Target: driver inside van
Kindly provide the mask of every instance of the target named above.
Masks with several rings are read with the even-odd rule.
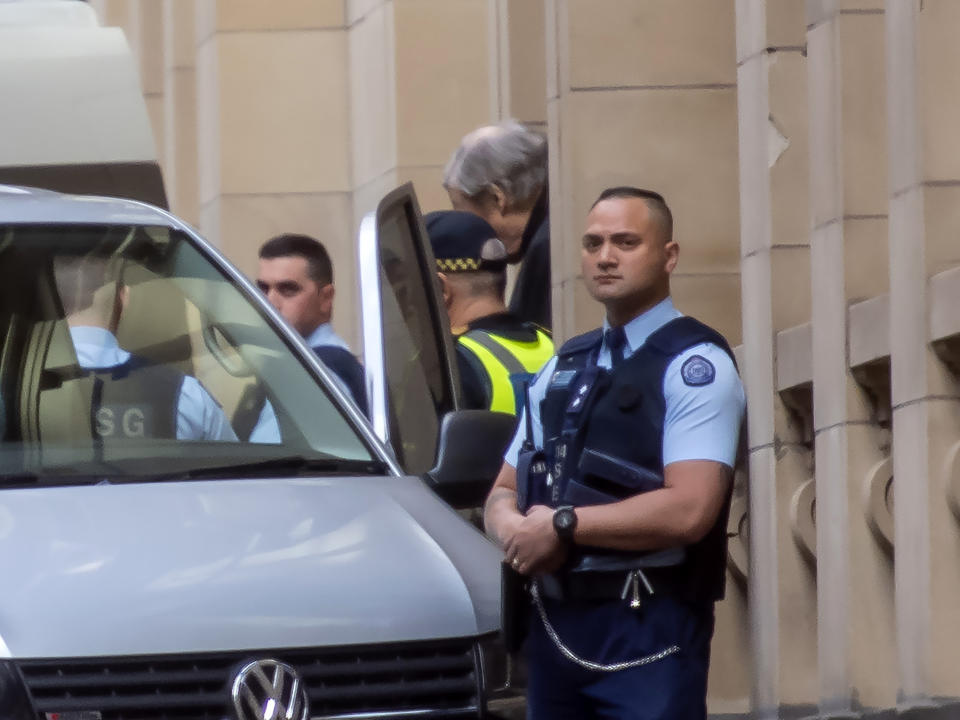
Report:
[[[58,258],[54,261],[55,279],[79,367],[94,377],[91,413],[91,431],[98,439],[174,438],[181,440],[236,441],[236,436],[222,408],[197,379],[161,364],[154,364],[121,348],[116,336],[122,314],[129,301],[131,289],[122,282],[122,260],[90,255]]]

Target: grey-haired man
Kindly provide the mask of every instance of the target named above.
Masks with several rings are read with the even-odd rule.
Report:
[[[547,181],[547,145],[544,136],[515,121],[506,121],[499,124],[481,127],[466,135],[445,168],[444,184],[455,210],[468,211],[480,216],[492,226],[507,250],[509,263],[522,263],[509,303],[509,310],[521,318],[546,328],[551,329],[549,222]]]

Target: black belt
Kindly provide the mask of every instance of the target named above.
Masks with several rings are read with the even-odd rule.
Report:
[[[612,571],[610,572],[569,572],[561,574],[553,574],[542,576],[539,581],[541,592],[545,597],[556,600],[593,601],[598,602],[624,599],[624,588],[629,594],[632,571]],[[674,583],[661,571],[644,568],[643,572],[649,581],[655,593],[672,594]]]

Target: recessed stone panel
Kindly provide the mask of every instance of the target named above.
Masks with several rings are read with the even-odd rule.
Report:
[[[545,10],[544,3],[527,0],[508,0],[508,32],[510,71],[510,116],[525,122],[546,122],[546,85]]]
[[[397,119],[398,166],[444,165],[464,134],[477,127],[490,122],[488,45],[486,32],[487,4],[484,0],[405,0],[394,5],[396,49]]]
[[[929,276],[960,266],[960,197],[960,186],[928,186],[923,189],[924,209],[924,230],[926,237],[926,272]],[[954,310],[960,315],[960,306]]]
[[[450,210],[451,206],[448,194],[442,185],[443,173],[443,166],[426,167],[417,167],[399,167],[396,172],[398,185],[408,182],[413,182],[419,204],[423,214],[439,210]]]
[[[679,90],[644,90],[572,93],[561,113],[569,155],[571,184],[568,209],[578,227],[573,237],[579,238],[588,209],[603,188],[620,185],[632,185],[656,190],[664,195],[674,214],[675,237],[681,248],[679,268],[680,272],[739,272],[738,132],[735,90],[687,89]]]
[[[918,15],[916,50],[917,54],[917,93],[922,149],[922,164],[925,180],[960,180],[960,134],[957,130],[960,125],[960,103],[952,100],[960,95],[960,45],[957,41],[957,29],[960,25],[960,4],[951,0],[925,0]]]
[[[857,302],[886,293],[889,289],[889,244],[887,222],[885,218],[864,218],[860,219],[849,219],[844,222],[844,238],[845,252],[844,257],[845,283],[848,302]]]
[[[719,331],[732,347],[742,342],[740,273],[710,274],[674,275],[671,280],[671,289],[675,305],[683,313],[694,317]]]
[[[806,23],[804,3],[793,0],[766,0],[767,46],[775,48],[786,47],[804,47],[806,39]]]
[[[228,33],[215,36],[218,48],[220,112],[218,120],[222,155],[221,191],[228,194],[347,191],[351,182],[349,144],[348,71],[346,31],[291,31],[272,33]]]
[[[591,297],[580,277],[575,277],[564,281],[559,284],[554,283],[554,288],[558,287],[561,295],[560,301],[568,306],[564,308],[567,313],[566,320],[561,328],[555,328],[555,335],[554,340],[557,347],[566,339],[601,326],[605,317],[605,310],[603,306]],[[556,291],[553,296],[554,303],[558,300]],[[557,309],[554,305],[553,312],[557,318]]]
[[[884,21],[883,14],[843,14],[839,20],[839,34],[841,46],[841,105],[843,157],[843,200],[845,214],[886,214],[888,189],[887,176],[887,147]]]
[[[812,311],[811,288],[810,250],[808,246],[778,246],[771,251],[772,307],[773,329],[775,333],[810,321]]]
[[[234,31],[239,30],[256,30],[260,31],[273,30],[310,29],[341,27],[345,22],[344,0],[271,0],[267,2],[238,2],[234,0],[216,0],[216,26],[218,30]]]
[[[603,87],[696,84],[735,83],[736,56],[734,2],[711,0],[602,0],[569,0],[570,64],[570,86],[575,87]]]

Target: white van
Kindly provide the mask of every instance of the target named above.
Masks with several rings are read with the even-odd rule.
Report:
[[[166,720],[489,717],[489,702],[504,681],[498,641],[500,552],[436,494],[458,505],[475,505],[494,476],[513,418],[485,412],[458,412],[449,340],[441,331],[429,249],[410,187],[394,192],[364,224],[364,242],[387,264],[375,267],[363,294],[379,307],[366,333],[382,333],[383,361],[371,370],[376,425],[393,446],[385,445],[340,386],[244,276],[178,218],[144,203],[0,186],[0,613],[0,716],[6,720]],[[245,441],[236,419],[257,401],[273,404],[281,443]],[[418,259],[397,277],[396,253]]]
[[[121,28],[101,27],[94,11],[87,2],[56,0],[0,0],[0,95],[4,111],[0,123],[0,183],[47,188],[62,192],[102,195],[138,199],[166,209],[167,201],[137,67]]]

